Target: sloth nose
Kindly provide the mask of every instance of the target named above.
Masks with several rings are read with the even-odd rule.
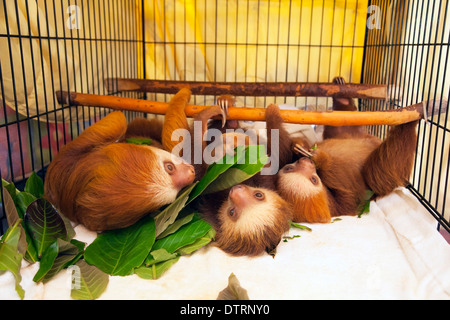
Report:
[[[195,177],[195,170],[193,166],[189,164],[185,163],[181,163],[177,168],[177,169],[174,174],[171,175],[171,177],[175,187],[178,189],[180,189],[190,184],[194,181]]]
[[[316,169],[315,168],[315,163],[310,158],[306,157],[301,157],[297,162],[300,167],[307,167]]]
[[[312,164],[314,164],[314,163],[310,158],[306,157],[303,157],[298,160],[299,164],[301,162],[308,162]]]
[[[195,178],[195,170],[193,166],[191,165],[190,164],[187,170],[188,170],[188,175],[191,179],[191,177],[194,178]]]
[[[234,186],[233,186],[230,191],[230,194],[238,190],[242,190],[244,187],[243,185],[239,184]]]

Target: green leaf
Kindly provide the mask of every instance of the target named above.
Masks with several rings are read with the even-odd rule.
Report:
[[[184,225],[188,223],[193,220],[194,214],[193,212],[192,214],[190,214],[175,220],[175,222],[168,226],[165,230],[165,231],[160,234],[157,238],[163,238],[175,232]]]
[[[45,249],[40,260],[40,265],[39,269],[35,275],[33,279],[33,281],[38,282],[43,278],[52,267],[58,254],[58,244],[56,240],[54,242]]]
[[[25,259],[31,263],[38,261],[37,252],[32,239],[28,231],[24,228],[23,213],[20,217],[17,208],[9,192],[5,192],[5,186],[3,192],[4,207],[9,227],[13,225],[19,220],[21,220],[20,228],[22,229],[21,236],[18,247],[19,252],[25,256]],[[16,198],[17,201],[17,195],[20,195],[19,191],[17,191]]]
[[[20,285],[22,278],[20,273],[21,263],[23,256],[18,250],[18,247],[21,236],[22,230],[20,226],[21,220],[17,220],[15,224],[9,227],[3,236],[0,241],[0,271],[11,271],[15,278],[15,287],[16,291],[21,299],[23,299],[25,294],[24,290]]]
[[[18,245],[18,251],[24,256],[28,248],[27,239],[27,235],[23,227],[23,217],[19,217],[16,207],[12,198],[10,194],[6,190],[6,188],[2,186],[3,190],[3,207],[6,215],[7,221],[9,226],[14,226],[20,219],[20,223],[18,226],[21,230],[20,234],[21,236]]]
[[[73,239],[69,242],[72,244],[76,246],[80,252],[84,252],[84,249],[86,245],[87,244],[83,242],[75,239]]]
[[[37,198],[39,198],[43,197],[44,193],[44,184],[41,178],[40,178],[34,171],[28,179],[27,180],[24,189],[24,191],[29,193],[31,194]]]
[[[2,179],[2,186],[6,189],[13,199],[14,200],[17,193],[21,192],[17,189],[16,188],[13,182],[7,182],[6,180]]]
[[[6,181],[2,179],[2,184],[4,197],[7,195],[9,195],[13,201],[14,204],[16,208],[19,218],[23,219],[26,209],[31,202],[37,199],[36,197],[31,194],[27,192],[21,192],[17,189],[15,187],[13,183],[9,183]]]
[[[32,202],[37,200],[37,198],[33,195],[27,192],[20,192],[16,194],[15,203],[19,216],[23,219],[25,215],[26,211],[28,207]]]
[[[168,226],[172,224],[176,219],[179,213],[185,206],[191,192],[198,183],[194,183],[194,184],[185,189],[177,198],[177,199],[154,217],[156,228],[156,237],[166,230]]]
[[[74,241],[74,243],[65,241],[61,239],[57,239],[55,242],[46,249],[40,261],[40,267],[38,271],[32,281],[38,282],[42,280],[45,284],[63,269],[77,262],[81,258],[84,248],[85,244],[77,240]]]
[[[139,145],[152,145],[153,143],[152,139],[148,138],[127,138],[126,141],[128,143]]]
[[[175,253],[170,253],[165,249],[156,249],[158,250],[151,251],[148,257],[146,258],[145,263],[146,266],[150,266],[154,264],[162,262],[176,258],[179,255]]]
[[[291,227],[297,228],[303,230],[310,231],[311,233],[312,229],[306,226],[302,225],[299,224],[291,221],[290,224]]]
[[[222,190],[246,180],[261,170],[267,160],[267,156],[265,152],[264,146],[237,146],[235,155],[231,156],[227,154],[222,159],[221,163],[216,163],[209,166],[207,172],[201,180],[188,187],[179,195],[175,201],[155,216],[156,232],[156,237],[159,238],[168,227],[175,222],[180,211],[208,188],[210,192],[217,190]],[[217,178],[221,179],[215,184],[211,185]],[[245,164],[246,160],[251,161],[251,164]],[[169,230],[166,234],[173,231]],[[233,168],[233,170],[228,169]]]
[[[108,274],[124,276],[130,274],[134,268],[141,266],[148,255],[155,241],[155,233],[156,229],[154,219],[148,215],[133,225],[127,228],[109,231],[99,234],[97,238],[86,248],[84,255],[86,262],[97,267]]]
[[[231,156],[227,153],[222,160],[217,163],[214,163],[208,166],[208,168],[205,174],[199,182],[193,191],[190,195],[188,203],[192,201],[198,196],[219,176],[226,171],[236,163],[239,155],[242,155],[242,150],[241,146],[238,146],[235,156]]]
[[[79,261],[83,255],[83,251],[79,251],[79,249],[74,245],[70,243],[60,239],[58,239],[58,251],[59,249],[58,255],[53,264],[51,268],[45,275],[42,280],[43,284],[49,281],[62,270],[73,265]]]
[[[176,250],[175,253],[178,253],[182,255],[187,255],[205,246],[211,242],[214,238],[216,233],[214,229],[215,228],[210,227],[212,228],[203,236],[199,238],[193,243],[189,245],[184,246]]]
[[[157,279],[175,263],[179,260],[179,257],[176,257],[176,258],[162,262],[151,265],[150,267],[142,266],[136,269],[135,270],[135,274],[144,279],[148,279],[152,280]]]
[[[52,204],[46,200],[41,198],[34,201],[28,207],[24,218],[25,220],[26,229],[30,232],[37,251],[38,257],[40,258],[47,247],[51,245],[56,239],[60,238],[68,241],[67,233],[64,222]]]
[[[370,202],[374,194],[374,192],[370,190],[365,190],[365,192],[360,204],[357,209],[358,213],[359,211],[358,218],[361,218],[362,214],[365,214],[370,212]]]
[[[249,146],[237,146],[235,156],[227,155],[220,161],[209,166],[207,171],[191,195],[188,203],[195,199],[198,195],[212,193],[227,189],[244,181],[250,178],[261,170],[267,162],[268,158],[263,145],[251,145]]]
[[[155,250],[163,248],[168,252],[171,253],[182,247],[193,243],[199,238],[205,235],[211,228],[211,227],[206,221],[202,220],[197,220],[186,225],[181,228],[175,233],[163,238],[156,241],[152,249]]]
[[[106,289],[109,282],[109,276],[94,266],[88,264],[83,260],[81,260],[76,263],[76,265],[71,267],[73,271],[72,278],[72,282],[71,297],[76,300],[93,300],[98,298]]]
[[[249,300],[249,297],[246,289],[242,288],[236,276],[233,273],[229,276],[228,281],[228,285],[225,289],[220,292],[217,298],[217,300]]]
[[[253,167],[255,165],[262,167],[267,163],[269,158],[267,155],[266,150],[264,145],[248,145],[243,151],[243,159],[238,159],[236,163],[235,167],[239,166],[239,169],[251,174],[254,172]]]
[[[67,234],[67,240],[73,239],[76,234],[76,233],[69,219],[63,215],[61,214],[59,214],[64,223]]]
[[[292,236],[284,236],[283,238],[283,242],[288,242],[288,240],[292,240],[296,238],[300,238],[302,236],[298,235],[294,235]]]

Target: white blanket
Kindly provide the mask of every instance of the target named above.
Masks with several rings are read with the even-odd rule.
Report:
[[[123,277],[111,275],[108,287],[99,299],[216,299],[218,293],[227,286],[229,274],[234,273],[251,299],[450,299],[450,246],[436,230],[436,222],[431,216],[406,189],[400,188],[388,196],[371,203],[370,212],[360,218],[346,216],[330,224],[306,224],[311,228],[311,232],[292,228],[287,236],[301,235],[280,243],[275,258],[265,255],[254,258],[229,256],[211,244],[189,256],[182,257],[159,280],[144,280],[135,275]],[[32,279],[38,269],[38,263],[28,266],[24,263],[21,271],[22,277],[21,285],[26,292],[25,299],[70,299],[71,273],[63,271],[46,285],[33,283]],[[0,276],[0,299],[18,299],[14,286],[14,279],[11,273],[7,272]],[[89,243],[95,238],[95,234],[78,225],[76,238]]]

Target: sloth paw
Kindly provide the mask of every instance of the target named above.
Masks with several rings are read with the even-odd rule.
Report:
[[[236,103],[235,97],[231,95],[222,95],[217,98],[217,104],[223,109],[225,114],[228,116],[228,107],[233,106],[235,106],[235,101]]]

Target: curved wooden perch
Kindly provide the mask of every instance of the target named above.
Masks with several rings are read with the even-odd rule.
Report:
[[[282,83],[240,82],[204,82],[172,81],[139,79],[110,78],[105,80],[105,84],[109,93],[121,91],[137,91],[142,92],[176,94],[181,88],[189,88],[194,95],[214,95],[229,94],[237,96],[303,96],[326,97],[342,97],[372,99],[381,99],[386,100],[389,96],[389,87],[385,85],[355,84],[344,84],[340,85],[331,83],[308,83],[286,82]]]
[[[424,114],[423,107],[423,103],[419,103],[403,108],[386,111],[367,111],[363,112],[353,111],[335,111],[325,112],[293,110],[280,110],[281,115],[285,123],[310,124],[340,126],[371,125],[396,125],[422,119]],[[165,114],[168,107],[168,103],[137,99],[112,96],[88,94],[74,92],[58,91],[56,93],[59,104],[75,106],[90,106],[110,108],[115,110],[140,112],[158,114]],[[229,107],[227,120],[236,120],[264,121],[266,108],[233,107]],[[188,117],[192,117],[209,106],[191,105],[186,105],[185,112]]]

